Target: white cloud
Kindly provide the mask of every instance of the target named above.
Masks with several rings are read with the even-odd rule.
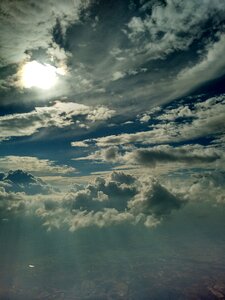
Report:
[[[87,120],[94,121],[92,122],[100,121],[104,121],[109,119],[115,114],[115,110],[111,110],[106,107],[101,106],[91,110],[87,116]]]

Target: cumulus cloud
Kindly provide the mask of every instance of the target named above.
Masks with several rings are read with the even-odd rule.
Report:
[[[207,201],[210,202],[217,204],[224,204],[225,202],[225,175],[224,171],[215,170],[213,171],[204,172],[197,174],[193,174],[192,179],[193,179],[191,184],[186,192],[186,199],[190,201],[203,202]],[[183,189],[186,190],[185,186]]]

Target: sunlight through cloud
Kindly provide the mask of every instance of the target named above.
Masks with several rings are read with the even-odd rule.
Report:
[[[58,79],[58,74],[63,75],[65,74],[61,68],[57,68],[51,65],[47,64],[43,64],[36,61],[30,61],[32,62],[28,62],[23,66],[22,71],[22,86],[26,88],[30,88],[35,87],[46,90],[52,88],[57,83]]]

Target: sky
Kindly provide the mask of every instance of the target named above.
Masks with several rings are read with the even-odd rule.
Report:
[[[74,299],[77,290],[77,299],[167,299],[222,299],[225,294],[225,250],[224,227],[225,193],[225,0],[62,0],[1,0],[0,6],[0,240],[3,245],[0,296],[5,299],[53,299],[58,292],[58,299]],[[44,278],[59,274],[44,288]],[[196,264],[200,264],[197,279],[193,276]],[[151,283],[152,289],[147,288],[147,278]],[[109,276],[103,277],[110,265]],[[203,258],[199,249],[206,249]],[[55,291],[60,282],[61,292]],[[73,281],[75,273],[80,275]],[[124,273],[118,270],[120,264]],[[146,257],[145,263],[140,257]]]

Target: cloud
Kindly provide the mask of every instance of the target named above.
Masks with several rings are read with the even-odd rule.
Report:
[[[131,152],[126,153],[123,158],[125,162],[136,164],[139,164],[144,166],[153,167],[160,163],[162,164],[167,163],[184,163],[189,165],[202,164],[207,164],[212,163],[218,160],[222,157],[222,154],[217,151],[213,149],[203,149],[193,146],[179,147],[159,146],[148,149],[137,149]]]
[[[4,156],[0,157],[0,169],[4,171],[16,170],[21,169],[24,171],[29,172],[38,176],[53,175],[60,175],[58,174],[64,175],[76,172],[76,169],[70,166],[64,165],[59,165],[55,162],[51,160],[47,159],[40,159],[36,157],[28,156],[16,156],[10,155],[12,156]]]
[[[128,3],[116,3],[112,8],[109,2],[101,9],[102,1],[71,1],[62,4],[59,0],[55,1],[53,6],[50,0],[39,2],[35,4],[30,0],[25,5],[16,0],[10,2],[3,0],[0,5],[2,11],[0,37],[2,44],[0,52],[1,64],[7,67],[2,73],[4,79],[0,83],[3,92],[2,103],[26,103],[27,98],[31,103],[36,99],[52,99],[65,95],[88,105],[92,102],[92,106],[106,105],[110,102],[111,106],[132,117],[143,109],[149,109],[156,104],[166,103],[189,92],[196,86],[221,75],[224,64],[222,57],[224,39],[222,34],[225,9],[223,1],[219,0],[214,1],[204,0],[204,5],[195,0],[185,1],[158,1],[149,2],[149,9],[144,9],[140,2],[136,5],[142,7],[139,11],[130,10],[127,15]],[[27,59],[50,63],[57,67],[62,67],[68,69],[68,74],[59,80],[57,86],[44,94],[35,89],[23,92],[14,97],[16,76],[16,68],[20,68]],[[179,52],[178,57],[168,57],[175,52]],[[95,116],[90,115],[89,121],[94,120]],[[156,60],[166,59],[164,63]],[[120,10],[125,12],[118,15]],[[108,28],[107,35],[104,28]],[[116,22],[112,22],[115,16]],[[81,127],[86,128],[84,123]],[[106,17],[110,14],[111,18]]]
[[[1,174],[0,185],[3,185],[5,192],[12,193],[25,193],[29,195],[40,194],[48,194],[53,193],[53,188],[45,183],[44,181],[40,179],[35,177],[31,174],[23,171],[24,170],[16,170],[14,171],[10,171],[6,173]]]
[[[104,149],[98,150],[91,154],[84,157],[73,158],[75,159],[72,159],[76,161],[83,160],[104,161],[108,161],[114,163],[114,162],[118,162],[121,156],[119,153],[119,148],[116,146],[112,146]],[[72,146],[74,146],[74,143],[71,143]]]
[[[214,136],[214,135],[223,133],[225,123],[224,119],[225,107],[225,97],[223,93],[222,95],[210,98],[204,101],[197,101],[196,103],[192,103],[192,109],[187,105],[183,105],[179,106],[180,103],[177,103],[178,107],[162,110],[157,112],[157,116],[151,117],[151,121],[155,122],[150,126],[150,130],[135,132],[137,133],[123,133],[116,135],[111,135],[90,140],[84,140],[84,142],[94,142],[99,147],[107,147],[121,145],[126,145],[138,143],[143,145],[154,144],[172,143],[184,141],[187,141],[201,137]]]
[[[141,178],[140,179],[122,172],[114,172],[108,175],[105,179],[101,177],[96,177],[95,181],[85,186],[81,186],[66,193],[60,193],[52,189],[49,193],[30,193],[28,186],[33,184],[33,181],[38,182],[43,186],[44,183],[34,178],[33,176],[22,171],[10,172],[4,176],[9,177],[21,187],[21,192],[16,192],[0,187],[0,202],[1,214],[7,216],[17,214],[35,216],[43,219],[43,225],[49,229],[64,227],[71,231],[91,226],[101,227],[118,225],[124,223],[134,225],[139,223],[149,227],[153,227],[160,223],[164,217],[170,214],[172,210],[181,208],[183,202],[170,192],[157,181],[150,177],[145,179]],[[28,181],[27,186],[23,181]],[[6,181],[11,181],[7,178]]]
[[[116,80],[124,78],[126,75],[125,73],[118,71],[116,71],[113,75],[113,80],[116,81]]]
[[[75,124],[79,128],[83,127],[88,128],[90,124],[97,122],[104,121],[111,118],[115,113],[115,111],[102,106],[97,107],[94,109],[88,106],[71,102],[64,102],[56,101],[54,105],[48,106],[36,107],[33,111],[25,113],[10,114],[6,115],[0,116],[0,139],[6,139],[10,137],[28,136],[32,135],[42,128],[55,127],[61,128]]]
[[[114,172],[105,179],[97,177],[94,183],[88,185],[84,188],[74,193],[68,193],[63,200],[63,207],[48,211],[42,208],[37,211],[39,217],[43,218],[45,226],[50,229],[55,227],[58,228],[62,226],[67,227],[71,231],[86,227],[93,226],[102,227],[116,225],[125,223],[134,225],[138,223],[142,224],[148,227],[154,227],[158,225],[164,217],[168,215],[173,211],[181,208],[184,202],[171,193],[157,181],[150,177],[142,181],[133,176],[125,174],[121,172]]]
[[[179,164],[183,164],[187,165],[191,167],[195,165],[206,165],[210,164],[215,163],[224,159],[223,151],[215,148],[216,147],[204,147],[200,145],[194,144],[193,145],[189,145],[173,147],[168,145],[162,145],[156,146],[149,148],[138,148],[132,147],[129,151],[119,150],[119,148],[114,146],[109,147],[105,149],[99,150],[92,154],[86,157],[82,157],[74,160],[93,160],[124,164],[129,165],[141,165],[142,167],[153,168],[159,165],[170,164],[176,164],[177,168],[179,167]]]
[[[16,0],[10,2],[6,0],[2,0],[0,4],[1,17],[0,18],[1,26],[0,37],[1,41],[0,56],[0,64],[3,65],[19,63],[28,57],[26,54],[28,50],[47,49],[52,45],[52,49],[56,49],[55,41],[59,42],[57,35],[61,34],[61,40],[68,26],[73,23],[79,20],[80,11],[88,6],[89,1],[84,1],[76,0],[63,3],[60,0],[54,1],[54,6],[50,0],[46,1],[42,0],[37,3],[30,0],[25,2],[23,2]],[[59,30],[54,32],[54,30],[57,26],[61,28],[61,33]],[[56,54],[56,50],[52,50],[50,55]],[[57,53],[57,58],[59,58],[59,54]]]
[[[213,79],[216,79],[224,74],[224,69],[225,61],[223,57],[223,54],[225,50],[225,35],[221,34],[218,41],[208,47],[206,55],[202,57],[202,59],[196,64],[194,66],[183,69],[177,76],[176,80],[173,85],[180,90],[184,92],[188,92],[201,85]]]
[[[133,225],[140,223],[148,227],[154,227],[158,225],[164,217],[168,215],[174,210],[181,208],[184,202],[171,193],[157,181],[151,177],[139,180],[135,177],[119,172],[113,172],[105,179],[97,177],[94,183],[88,185],[82,189],[76,192],[68,193],[63,200],[63,207],[55,209],[50,212],[40,208],[37,213],[44,221],[44,225],[50,228],[65,226],[71,231],[86,227],[93,226],[102,227],[116,225],[123,223],[129,223]]]
[[[152,216],[161,218],[163,216],[170,214],[173,210],[180,209],[184,203],[179,198],[175,196],[171,193],[164,187],[160,183],[153,179],[149,181],[149,180],[142,182],[141,186],[140,191],[134,198],[134,199],[129,202],[128,206],[131,212],[135,214],[135,215],[140,214],[144,214]]]
[[[178,0],[167,0],[162,4],[156,3],[152,5],[150,12],[143,10],[143,17],[133,17],[127,25],[127,29],[124,31],[136,46],[135,52],[147,59],[147,55],[151,61],[153,59],[163,58],[175,51],[188,49],[195,39],[196,41],[203,36],[206,30],[204,25],[210,20],[212,20],[214,28],[220,29],[220,19],[222,22],[225,11],[225,6],[223,1],[219,0],[214,1],[204,0],[203,3],[193,0],[186,2]]]
[[[82,141],[78,141],[76,142],[72,142],[71,145],[73,147],[84,147],[84,148],[88,147],[88,144]]]
[[[204,202],[208,202],[215,203],[216,205],[225,203],[225,175],[224,171],[215,170],[213,171],[204,172],[197,174],[193,174],[192,180],[193,178],[193,180],[191,184],[186,192],[186,199],[189,201]]]
[[[214,205],[224,205],[225,201],[224,196],[224,176],[223,172],[201,172],[192,174],[188,177],[166,178],[166,180],[153,178],[152,176],[134,176],[121,172],[113,172],[104,178],[102,177],[96,177],[94,182],[86,185],[82,185],[65,193],[59,193],[53,190],[48,194],[40,194],[30,195],[25,192],[13,192],[0,186],[0,212],[2,217],[7,218],[17,214],[22,216],[27,215],[40,218],[47,229],[62,228],[72,231],[93,226],[102,227],[114,226],[122,224],[129,224],[133,226],[140,224],[150,228],[158,225],[166,218],[174,212],[175,213],[190,203],[194,204],[202,202]],[[18,175],[16,171],[11,175]],[[26,179],[29,177],[26,173]]]

